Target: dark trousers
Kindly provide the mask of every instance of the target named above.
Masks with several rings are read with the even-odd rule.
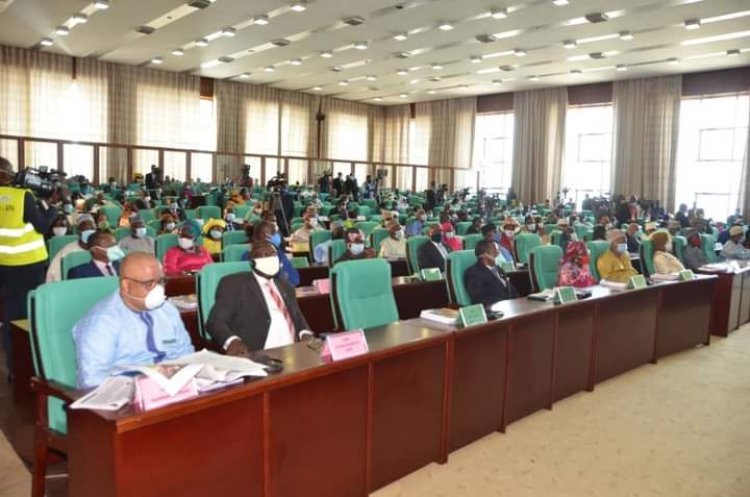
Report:
[[[2,338],[3,345],[6,355],[6,364],[9,372],[12,372],[12,354],[11,345],[10,322],[28,317],[27,306],[27,297],[30,291],[35,289],[44,282],[47,261],[33,264],[20,266],[0,266],[0,298],[3,302],[3,315]]]

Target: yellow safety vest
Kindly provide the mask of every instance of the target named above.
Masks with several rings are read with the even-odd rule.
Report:
[[[45,261],[48,256],[44,239],[42,235],[36,232],[32,224],[24,222],[24,199],[28,190],[10,187],[0,187],[0,266],[22,266]]]

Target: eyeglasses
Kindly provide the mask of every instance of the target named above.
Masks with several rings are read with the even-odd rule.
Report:
[[[150,280],[139,280],[134,278],[128,277],[123,276],[122,279],[132,281],[139,284],[147,290],[151,290],[158,285],[164,285],[166,281],[166,278],[162,277],[158,279]]]

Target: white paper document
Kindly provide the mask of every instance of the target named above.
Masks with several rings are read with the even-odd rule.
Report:
[[[70,406],[71,409],[86,409],[112,411],[117,411],[126,405],[132,400],[134,393],[134,378],[125,376],[114,376],[108,378],[98,387],[83,397],[74,402]]]

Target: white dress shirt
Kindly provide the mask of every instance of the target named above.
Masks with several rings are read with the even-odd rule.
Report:
[[[112,264],[108,262],[103,262],[93,259],[94,264],[99,270],[103,276],[117,276],[117,273],[114,268]]]

